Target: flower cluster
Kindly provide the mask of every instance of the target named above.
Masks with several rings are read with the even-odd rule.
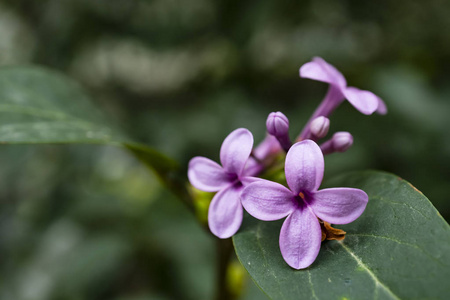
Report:
[[[352,188],[332,188],[319,190],[324,172],[324,155],[348,150],[353,143],[353,136],[347,132],[337,132],[329,139],[319,145],[318,141],[327,136],[330,126],[329,115],[346,99],[363,114],[379,113],[384,114],[388,111],[383,101],[373,93],[348,86],[344,77],[337,69],[320,58],[317,57],[300,68],[300,76],[329,83],[329,91],[298,137],[296,143],[292,143],[289,136],[289,122],[286,116],[280,112],[269,113],[266,123],[268,135],[260,145],[253,149],[253,137],[250,131],[243,128],[237,129],[227,136],[220,149],[220,165],[206,157],[195,157],[189,162],[188,175],[190,182],[195,188],[208,192],[217,192],[210,203],[208,214],[208,225],[213,234],[223,239],[233,236],[239,229],[242,222],[244,209],[255,218],[265,221],[270,221],[285,218],[280,234],[279,242],[281,253],[284,259],[292,268],[302,269],[311,265],[319,253],[321,241],[329,237],[327,230],[345,234],[345,232],[332,228],[330,224],[346,224],[355,220],[363,213],[368,201],[368,196],[363,190]],[[272,163],[282,153],[286,153],[284,168],[285,176],[288,188],[281,184],[257,177],[272,167]]]

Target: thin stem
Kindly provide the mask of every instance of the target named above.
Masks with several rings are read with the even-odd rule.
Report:
[[[217,256],[218,260],[217,269],[217,283],[215,300],[232,300],[235,298],[229,289],[227,282],[227,272],[229,263],[232,256],[233,251],[233,247],[232,243],[231,238],[226,239],[217,239]]]
[[[286,135],[282,136],[278,136],[276,137],[281,146],[285,152],[289,152],[288,151],[292,145],[292,143],[287,133]]]
[[[151,170],[155,172],[158,178],[166,187],[170,191],[178,197],[195,216],[195,210],[194,203],[185,183],[185,175],[180,172],[180,168],[176,162],[152,149],[142,145],[134,143],[124,143],[124,146],[134,154],[137,159],[138,159]]]
[[[333,140],[331,139],[329,140],[328,140],[322,144],[320,146],[321,149],[323,154],[325,155],[330,154],[335,152],[335,150],[333,144]]]

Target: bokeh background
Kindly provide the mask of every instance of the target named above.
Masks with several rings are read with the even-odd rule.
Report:
[[[239,127],[251,129],[257,142],[264,137],[266,115],[272,111],[282,111],[290,118],[292,137],[296,136],[326,92],[326,84],[298,78],[298,68],[314,56],[321,56],[344,73],[350,85],[370,90],[384,99],[390,112],[385,116],[363,116],[345,102],[331,118],[331,131],[350,131],[356,143],[348,152],[326,157],[326,178],[348,171],[371,168],[392,172],[409,181],[427,196],[446,219],[450,219],[449,183],[450,179],[450,34],[450,2],[442,0],[410,1],[263,0],[259,1],[157,0],[0,0],[0,65],[36,64],[61,71],[82,84],[95,102],[109,118],[135,139],[153,146],[176,158],[184,167],[192,156],[201,155],[217,160],[221,142],[228,133]],[[38,300],[45,299],[115,299],[126,300],[161,299],[212,299],[215,285],[215,240],[202,229],[185,209],[142,165],[121,149],[97,146],[0,146],[0,299]],[[263,295],[237,266],[235,277],[245,276],[242,285],[234,284],[244,299],[262,299]]]

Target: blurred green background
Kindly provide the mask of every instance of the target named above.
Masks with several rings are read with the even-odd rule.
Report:
[[[238,127],[250,128],[258,142],[264,138],[266,116],[272,111],[283,111],[290,119],[292,137],[296,136],[326,92],[326,84],[298,78],[298,68],[314,56],[321,56],[342,71],[350,85],[370,90],[384,99],[390,112],[385,116],[363,116],[345,102],[332,117],[330,132],[349,131],[354,135],[355,144],[347,153],[326,156],[326,178],[345,171],[371,168],[392,172],[409,181],[427,196],[446,219],[450,220],[450,202],[447,195],[450,178],[450,101],[450,17],[450,2],[442,0],[418,1],[339,1],[335,0],[313,1],[264,0],[260,1],[145,0],[0,0],[0,65],[37,64],[62,71],[81,83],[107,116],[138,141],[154,146],[179,160],[184,167],[192,156],[201,155],[218,160],[220,143],[227,134]],[[119,149],[97,146],[1,146],[0,152],[0,299],[38,300],[45,299],[115,299],[126,300],[161,299],[212,299],[215,286],[215,240],[195,223],[195,219],[130,155]],[[241,292],[244,299],[262,299],[263,293],[246,277]]]

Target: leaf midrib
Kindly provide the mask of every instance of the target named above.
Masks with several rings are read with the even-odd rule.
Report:
[[[10,105],[0,104],[0,112],[12,112],[20,114],[31,115],[35,116],[49,119],[54,120],[70,121],[74,122],[75,121],[81,124],[91,125],[98,126],[97,124],[72,116],[66,114],[62,112],[56,111],[47,110],[36,108],[26,108],[22,106]]]

